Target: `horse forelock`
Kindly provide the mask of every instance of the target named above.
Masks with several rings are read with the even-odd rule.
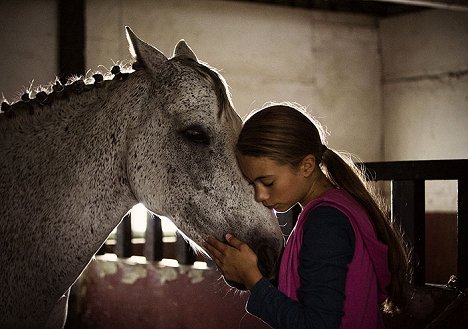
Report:
[[[170,61],[181,63],[181,64],[192,68],[206,79],[211,82],[218,101],[218,111],[217,116],[218,120],[224,119],[233,124],[240,124],[241,121],[232,104],[231,95],[229,91],[229,87],[223,76],[218,71],[216,68],[212,67],[205,63],[195,61],[191,58],[187,56],[180,56],[180,55],[170,59]]]

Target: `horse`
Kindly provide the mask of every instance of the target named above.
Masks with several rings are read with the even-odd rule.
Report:
[[[235,144],[243,122],[234,109],[227,84],[217,70],[200,61],[184,39],[178,42],[170,59],[160,51],[139,38],[126,26],[126,34],[134,64],[125,67],[115,66],[107,73],[98,72],[89,77],[75,77],[62,84],[58,79],[47,87],[35,91],[29,90],[16,102],[2,101],[0,120],[0,236],[0,328],[64,328],[70,288],[114,229],[132,206],[140,202],[152,213],[170,218],[185,236],[200,247],[209,235],[221,240],[228,231],[235,234],[257,252],[261,271],[265,277],[272,278],[283,246],[283,237],[276,217],[261,204],[254,201],[253,190],[242,176],[236,161]]]

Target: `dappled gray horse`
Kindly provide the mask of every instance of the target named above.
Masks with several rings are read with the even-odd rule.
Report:
[[[127,28],[131,52],[135,60],[132,69],[125,70],[115,66],[105,77],[99,74],[62,85],[57,81],[45,91],[33,93],[29,91],[15,104],[3,102],[0,120],[0,328],[61,328],[64,322],[69,289],[111,232],[130,208],[141,201],[151,212],[170,217],[184,234],[200,245],[209,234],[221,239],[226,232],[233,232],[259,253],[259,262],[264,275],[271,277],[282,246],[282,236],[275,217],[266,208],[254,201],[252,188],[244,181],[236,163],[235,144],[242,123],[232,106],[223,78],[215,71],[200,62],[184,41],[178,42],[172,58],[168,59],[159,51],[139,39]]]

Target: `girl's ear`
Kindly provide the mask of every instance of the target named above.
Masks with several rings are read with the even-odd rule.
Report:
[[[309,153],[302,161],[301,166],[301,170],[304,176],[304,177],[308,177],[312,174],[315,169],[316,165],[316,159],[314,155],[310,154]]]

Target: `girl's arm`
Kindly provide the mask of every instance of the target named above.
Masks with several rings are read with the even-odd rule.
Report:
[[[299,272],[301,279],[301,286],[299,292],[299,303],[286,296],[259,274],[255,254],[247,245],[231,237],[227,241],[234,241],[233,245],[228,245],[215,240],[210,240],[206,247],[226,279],[242,283],[252,291],[248,302],[247,309],[250,313],[260,318],[274,328],[338,328],[341,322],[347,267],[354,254],[354,232],[347,217],[335,208],[329,207],[318,207],[309,214],[303,230],[303,243],[300,253],[300,265]]]

